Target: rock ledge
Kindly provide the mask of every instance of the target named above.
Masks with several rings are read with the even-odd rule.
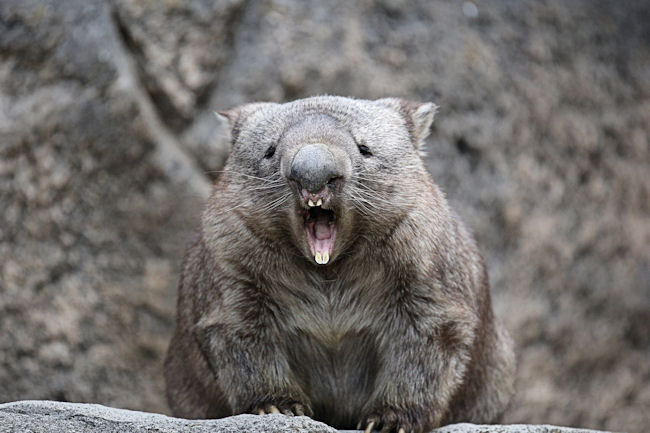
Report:
[[[216,420],[189,420],[170,417],[158,414],[112,408],[95,404],[66,403],[51,401],[18,401],[0,405],[0,432],[111,432],[138,433],[142,432],[177,433],[261,432],[265,433],[280,432],[317,432],[337,433],[335,429],[306,417],[287,417],[283,415],[268,415],[264,416],[242,415]],[[490,425],[456,424],[437,429],[435,433],[587,433],[596,431],[544,425]]]

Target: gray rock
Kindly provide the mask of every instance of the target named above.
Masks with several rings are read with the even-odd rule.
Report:
[[[165,411],[160,361],[172,330],[175,290],[179,261],[209,189],[209,182],[157,115],[145,93],[121,38],[108,2],[91,0],[51,1],[8,1],[0,2],[0,146],[0,401],[45,397],[62,400],[101,402],[156,411]]]
[[[324,424],[305,417],[289,417],[282,415],[268,415],[264,416],[242,415],[216,420],[189,420],[169,417],[164,415],[113,408],[95,404],[64,403],[49,401],[19,401],[0,405],[0,432],[109,432],[142,433],[154,431],[161,433],[183,433],[253,432],[276,433],[291,431],[299,432],[332,433],[337,431]]]
[[[0,432],[100,432],[144,433],[153,431],[161,433],[246,432],[275,433],[273,432],[334,433],[338,430],[304,416],[298,417],[290,417],[282,415],[241,415],[215,420],[189,420],[169,417],[164,415],[113,408],[95,404],[66,403],[49,401],[20,401],[0,405]],[[577,429],[544,425],[489,425],[457,424],[436,429],[437,433],[597,433],[593,430]],[[356,431],[347,430],[340,433],[351,433]]]
[[[548,425],[536,425],[522,424],[500,425],[480,425],[465,423],[449,425],[435,430],[435,433],[598,433],[596,432],[607,433],[599,430],[582,429]]]

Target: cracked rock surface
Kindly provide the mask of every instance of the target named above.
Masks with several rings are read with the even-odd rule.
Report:
[[[291,431],[298,433],[337,433],[335,429],[304,416],[289,417],[284,415],[241,415],[215,420],[189,420],[169,417],[164,415],[112,408],[95,404],[81,404],[46,401],[22,401],[0,405],[0,432],[21,431],[54,433],[59,432],[87,432],[100,433],[105,432],[144,433],[153,431],[161,433],[218,433],[222,432],[235,433],[239,432],[276,433]],[[594,430],[576,429],[546,425],[490,425],[456,424],[433,430],[437,433],[598,433]],[[340,433],[353,433],[348,430]]]
[[[511,423],[547,423],[634,432],[646,431],[650,417],[650,188],[650,4],[643,0],[562,1],[474,2],[477,13],[466,2],[394,1],[189,0],[185,1],[121,0],[4,0],[0,2],[0,401],[38,399],[89,402],[166,414],[161,362],[173,328],[176,287],[181,256],[197,224],[203,202],[227,155],[224,130],[212,112],[255,100],[281,101],[325,93],[371,98],[394,96],[433,101],[441,106],[429,140],[426,161],[433,177],[474,232],[488,264],[496,313],[511,331],[518,350],[517,393],[503,421]]]

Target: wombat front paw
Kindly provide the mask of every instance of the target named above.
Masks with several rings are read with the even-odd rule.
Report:
[[[423,433],[427,432],[433,427],[431,422],[425,411],[413,408],[409,409],[400,409],[392,407],[387,407],[382,410],[376,411],[372,414],[368,416],[360,423],[359,427],[365,427],[365,433],[369,433],[375,430],[379,430],[383,433]]]
[[[279,414],[281,413],[290,416],[305,416],[303,415],[311,416],[311,410],[303,404],[290,400],[283,400],[279,399],[279,400],[262,403],[253,406],[250,412],[258,415],[271,414]]]

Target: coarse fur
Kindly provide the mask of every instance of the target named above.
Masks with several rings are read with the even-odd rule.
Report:
[[[248,104],[225,113],[231,129],[232,149],[223,173],[219,176],[202,218],[201,227],[184,260],[180,282],[176,328],[165,363],[168,402],[175,415],[187,418],[212,418],[277,409],[288,414],[304,412],[339,429],[351,429],[359,426],[421,432],[450,422],[497,422],[513,392],[514,357],[510,338],[493,316],[485,265],[472,238],[425,169],[419,151],[433,119],[435,105],[391,98],[372,101],[323,96],[282,104],[264,103]],[[342,174],[326,185],[327,205],[335,216],[337,233],[329,264],[317,264],[305,238],[306,206],[298,186],[288,173],[296,154],[306,143],[325,143]]]

